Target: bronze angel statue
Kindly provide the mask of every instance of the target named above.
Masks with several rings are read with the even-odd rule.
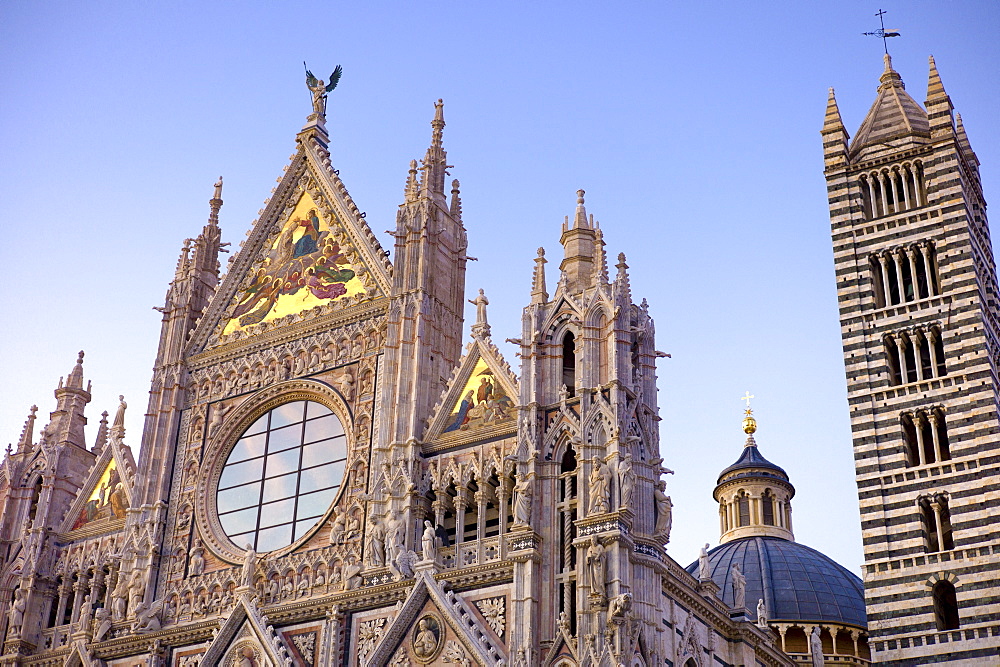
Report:
[[[322,79],[317,79],[308,68],[305,62],[303,62],[306,73],[306,82],[308,87],[312,94],[313,113],[321,117],[325,116],[327,94],[335,89],[339,82],[342,72],[342,68],[339,64],[330,76],[329,83],[325,83]]]

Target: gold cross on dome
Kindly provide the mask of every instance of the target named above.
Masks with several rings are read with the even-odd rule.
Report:
[[[747,405],[747,410],[751,409],[750,408],[750,400],[754,398],[755,398],[755,396],[750,394],[748,390],[743,397],[739,400],[746,401]]]

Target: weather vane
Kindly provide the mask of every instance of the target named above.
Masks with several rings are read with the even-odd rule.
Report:
[[[882,38],[885,51],[886,54],[888,54],[886,39],[892,37],[896,37],[900,36],[900,32],[896,30],[889,30],[885,29],[883,16],[887,13],[884,10],[880,9],[876,16],[878,16],[880,20],[880,29],[870,32],[861,33],[865,36],[874,36]]]

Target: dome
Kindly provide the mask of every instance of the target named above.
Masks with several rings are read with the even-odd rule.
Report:
[[[867,623],[862,582],[860,578],[822,553],[798,543],[775,537],[755,536],[730,541],[709,552],[711,578],[720,588],[720,598],[731,607],[734,603],[729,571],[733,562],[738,562],[746,579],[746,604],[751,618],[756,618],[757,600],[764,598],[769,622],[807,621],[835,623],[867,628]],[[698,576],[699,562],[695,561],[686,568],[689,573]]]
[[[761,455],[751,435],[748,440],[738,460],[720,473],[718,482],[720,482],[732,473],[742,470],[753,470],[755,476],[773,476],[786,481],[790,480],[787,473],[779,466],[769,461]]]

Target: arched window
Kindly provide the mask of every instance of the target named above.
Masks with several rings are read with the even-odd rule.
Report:
[[[950,449],[945,418],[944,412],[940,408],[936,408],[931,411],[931,421],[937,437],[937,444],[940,454],[940,460],[951,460]]]
[[[914,418],[912,414],[904,413],[900,418],[904,442],[906,447],[907,459],[910,466],[921,465],[921,460],[920,450],[918,443],[917,429],[914,423]]]
[[[931,333],[934,355],[934,359],[936,362],[936,376],[941,377],[947,375],[947,369],[945,359],[945,355],[941,333],[937,327],[932,327]]]
[[[563,338],[562,347],[562,383],[567,389],[568,396],[575,396],[576,376],[575,335],[571,332],[567,332]]]
[[[885,278],[882,265],[880,260],[877,255],[872,255],[869,259],[872,286],[874,299],[876,308],[882,308],[888,305],[885,300],[886,288]]]
[[[891,335],[886,335],[883,340],[889,376],[889,381],[892,386],[903,384],[901,375],[899,351],[896,343],[894,339]]]
[[[769,490],[766,490],[761,499],[762,520],[764,525],[768,525],[773,526],[775,523],[774,498]]]
[[[954,585],[948,580],[940,580],[933,585],[933,602],[936,626],[938,630],[951,630],[960,628],[957,598]]]
[[[750,509],[749,498],[741,491],[738,496],[737,501],[739,527],[750,526]]]
[[[926,496],[919,499],[919,504],[921,512],[921,521],[925,535],[925,545],[928,552],[948,551],[954,548],[953,531],[950,519],[950,511],[948,497],[944,494],[937,494],[933,496]]]

